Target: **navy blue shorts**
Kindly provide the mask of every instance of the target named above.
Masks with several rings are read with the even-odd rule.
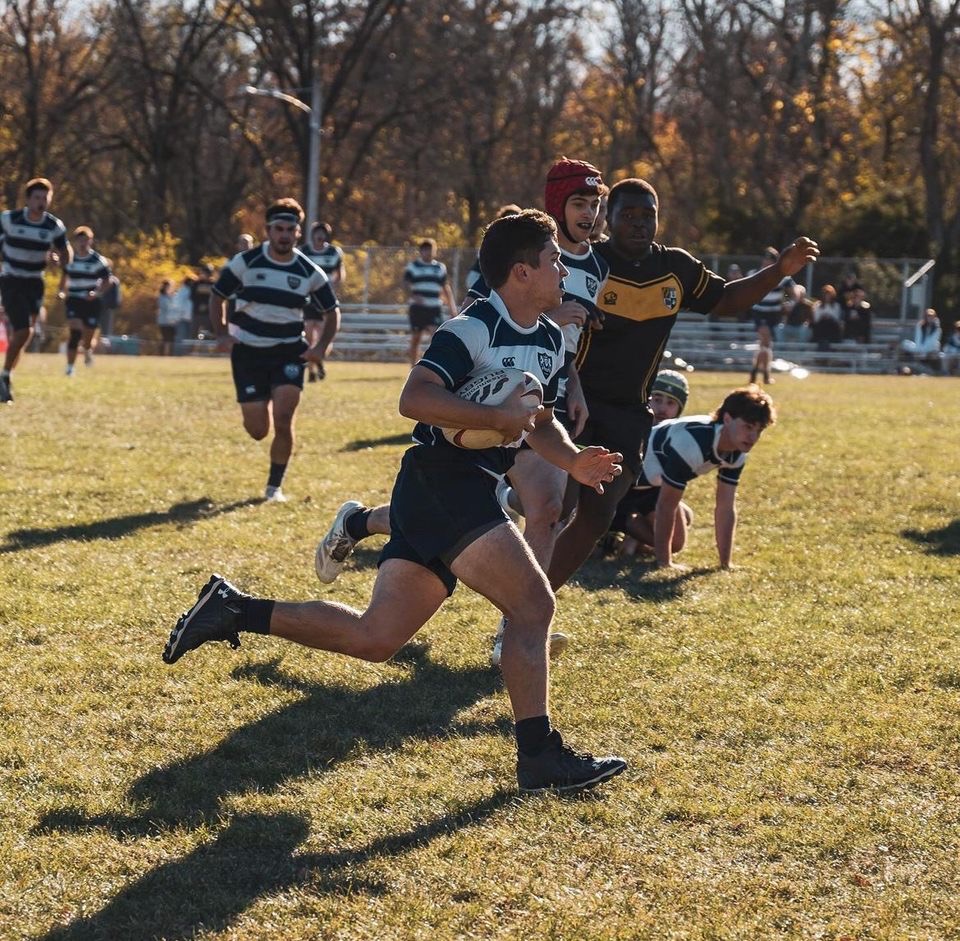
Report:
[[[255,347],[239,343],[234,344],[231,351],[231,362],[238,403],[269,401],[275,388],[284,385],[292,385],[303,390],[305,363],[299,356],[309,347],[302,339],[292,343],[282,343],[269,347]]]
[[[610,529],[619,532],[625,532],[627,519],[633,515],[646,516],[655,511],[660,491],[660,487],[646,487],[642,489],[633,488],[624,496],[619,505]]]
[[[66,319],[79,319],[87,328],[94,328],[99,326],[102,306],[100,299],[68,297],[66,303]]]
[[[438,326],[442,321],[441,308],[417,304],[413,304],[409,306],[408,317],[411,332],[418,332],[432,326]]]
[[[623,455],[624,473],[630,472],[634,478],[639,476],[653,417],[652,413],[646,405],[628,406],[616,405],[594,399],[587,392],[586,399],[589,413],[589,417],[582,433],[576,440],[576,444],[585,446],[598,445]]]
[[[27,329],[38,315],[42,305],[44,286],[43,278],[24,278],[8,276],[0,279],[0,294],[5,312],[14,330]]]
[[[390,505],[391,534],[379,557],[379,565],[389,559],[404,559],[420,565],[437,575],[451,595],[458,581],[449,567],[467,546],[494,528],[506,522],[507,518],[494,495],[497,479],[477,466],[467,452],[441,446],[416,445],[405,453],[393,489]]]

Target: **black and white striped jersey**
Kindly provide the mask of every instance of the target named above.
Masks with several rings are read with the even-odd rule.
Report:
[[[47,263],[48,254],[53,247],[63,254],[67,251],[66,229],[62,220],[45,211],[42,220],[36,224],[27,218],[27,209],[17,209],[0,212],[0,234],[3,258],[1,275],[8,277],[42,279]]]
[[[64,270],[68,278],[68,297],[76,299],[89,299],[89,292],[96,291],[103,280],[111,277],[110,261],[92,249],[89,254],[83,257],[75,255],[72,261],[66,266]]]
[[[344,260],[343,251],[331,243],[327,243],[319,251],[307,244],[300,247],[300,251],[322,270],[330,279],[332,274],[338,271]]]
[[[410,293],[420,295],[419,303],[423,306],[437,308],[441,308],[441,290],[447,282],[447,270],[444,264],[436,260],[426,262],[417,257],[406,266],[403,277]]]
[[[665,420],[652,428],[637,487],[661,486],[662,482],[681,490],[693,479],[717,468],[720,481],[737,486],[747,456],[743,451],[719,452],[718,443],[724,423],[714,421],[710,416],[702,415]]]
[[[250,346],[267,347],[300,341],[303,333],[303,310],[311,301],[319,310],[328,311],[337,308],[337,298],[324,272],[298,250],[294,249],[292,260],[283,264],[270,257],[267,242],[235,255],[222,270],[212,289],[223,298],[236,298],[236,308],[229,323],[229,333],[239,342]]]

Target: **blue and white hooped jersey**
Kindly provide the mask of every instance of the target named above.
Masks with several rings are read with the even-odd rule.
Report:
[[[425,262],[420,258],[416,258],[407,265],[404,271],[404,280],[410,292],[421,296],[419,303],[423,306],[440,309],[441,305],[441,289],[447,282],[447,270],[444,264],[436,260]]]
[[[223,298],[236,297],[236,309],[230,318],[229,333],[239,342],[250,346],[267,347],[300,341],[303,333],[303,308],[311,302],[324,312],[337,308],[337,298],[324,272],[296,248],[290,262],[281,263],[271,259],[266,242],[233,257],[223,269],[212,289]]]
[[[438,328],[418,365],[428,368],[439,376],[448,390],[455,391],[471,378],[501,367],[520,369],[536,376],[543,386],[545,408],[556,403],[559,379],[564,372],[564,352],[561,330],[544,315],[531,327],[521,327],[512,320],[504,303],[496,292],[491,292],[488,298],[477,301],[456,317],[446,321]],[[520,446],[518,441],[509,446],[469,452],[483,468],[501,475],[510,467],[515,449]],[[413,439],[420,444],[456,448],[444,438],[441,429],[421,422],[415,426]]]
[[[67,251],[66,229],[62,221],[48,212],[44,213],[42,220],[38,223],[29,221],[26,208],[17,210],[7,210],[0,213],[0,242],[2,246],[2,275],[20,278],[42,279],[47,263],[48,254],[53,247],[63,254]]]
[[[333,273],[337,272],[343,263],[344,258],[342,250],[331,243],[327,243],[319,251],[306,244],[300,247],[300,251],[322,270],[329,278]]]
[[[68,278],[68,298],[88,300],[90,291],[96,291],[102,281],[111,276],[110,261],[92,249],[87,256],[83,257],[74,256],[73,260],[66,266],[64,270]]]
[[[702,415],[665,420],[657,424],[652,430],[643,463],[643,467],[637,487],[661,486],[662,482],[681,490],[693,479],[717,468],[720,480],[733,486],[737,485],[747,457],[747,453],[738,451],[721,452],[717,449],[724,423],[714,421],[710,416]]]
[[[609,264],[589,247],[586,253],[579,255],[572,254],[561,248],[561,261],[568,273],[563,282],[563,301],[573,300],[585,307],[591,317],[598,317],[597,298],[609,272]],[[583,328],[574,324],[569,324],[562,327],[566,351],[575,354]]]
[[[751,309],[754,316],[776,318],[782,314],[787,291],[795,287],[796,283],[792,277],[786,276],[780,281],[778,285],[765,294]]]

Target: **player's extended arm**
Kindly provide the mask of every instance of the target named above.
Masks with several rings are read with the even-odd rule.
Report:
[[[711,312],[715,314],[731,314],[746,310],[752,306],[778,285],[785,276],[792,276],[802,269],[806,264],[814,262],[820,253],[817,242],[805,237],[800,237],[783,250],[777,262],[764,268],[747,277],[733,281],[727,282],[720,300]]]
[[[209,298],[208,307],[210,323],[215,335],[221,334],[226,324],[226,299],[212,290]]]
[[[672,547],[677,513],[684,491],[663,482],[661,485],[654,516],[654,546],[657,568],[670,568],[675,566],[672,560]]]
[[[727,570],[732,564],[732,555],[737,518],[736,501],[736,487],[718,479],[715,512],[715,533],[720,567]]]

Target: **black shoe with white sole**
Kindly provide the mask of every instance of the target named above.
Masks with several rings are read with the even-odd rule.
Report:
[[[530,756],[522,753],[518,755],[517,777],[520,793],[533,793],[551,791],[571,793],[594,786],[623,772],[627,766],[626,761],[618,756],[595,757],[591,755],[578,753],[564,743],[560,733],[554,730],[550,734],[547,745],[538,755]]]
[[[180,616],[165,646],[162,657],[165,663],[173,664],[187,652],[196,648],[209,641],[228,641],[234,650],[240,646],[238,633],[241,623],[242,603],[246,596],[219,574],[214,574],[200,591],[196,602],[191,609]]]

